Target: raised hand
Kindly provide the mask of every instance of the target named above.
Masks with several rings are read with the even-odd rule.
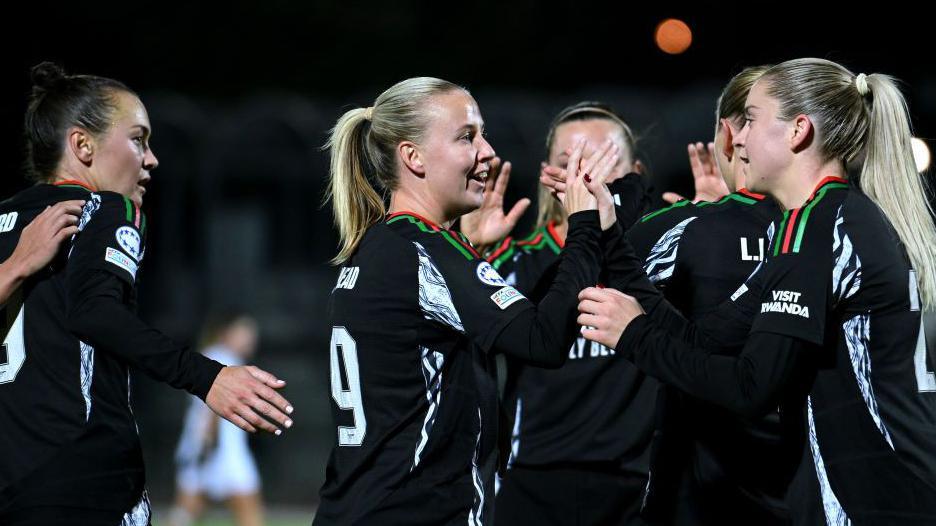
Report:
[[[694,183],[695,195],[692,202],[709,201],[717,201],[731,192],[723,178],[716,160],[713,142],[709,142],[707,146],[700,142],[699,143],[689,144],[687,149]],[[665,192],[662,197],[666,202],[673,203],[686,198],[674,192]]]
[[[494,158],[491,162],[491,168],[485,183],[484,198],[480,208],[461,217],[459,225],[460,231],[467,236],[479,251],[483,253],[484,249],[493,245],[508,235],[532,202],[527,198],[520,199],[505,215],[504,210],[504,200],[512,167],[511,162],[502,162],[500,158]]]

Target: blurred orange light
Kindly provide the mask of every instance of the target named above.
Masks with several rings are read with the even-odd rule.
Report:
[[[688,25],[684,22],[680,20],[671,18],[663,21],[657,26],[655,33],[655,41],[657,45],[663,52],[674,55],[682,53],[688,49],[692,42],[692,33]]]

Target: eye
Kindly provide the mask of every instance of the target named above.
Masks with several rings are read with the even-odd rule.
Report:
[[[143,150],[147,150],[148,148],[148,142],[145,136],[139,136],[137,137],[133,137],[133,141]]]

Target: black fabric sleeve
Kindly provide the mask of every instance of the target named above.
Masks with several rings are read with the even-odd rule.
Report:
[[[752,333],[766,332],[800,338],[819,345],[823,343],[825,336],[826,313],[830,300],[830,292],[833,261],[829,243],[818,249],[808,242],[801,253],[780,254],[770,259],[763,273],[763,285],[760,291],[760,312],[753,324]]]
[[[121,195],[110,192],[92,193],[86,203],[79,225],[80,231],[76,236],[69,254],[66,269],[66,315],[69,329],[82,340],[161,381],[185,390],[204,399],[222,365],[173,342],[141,321],[133,311],[136,274],[145,252],[145,218],[136,206]]]
[[[608,187],[614,201],[617,221],[625,228],[629,228],[638,220],[645,209],[649,206],[651,187],[646,177],[636,173],[629,173],[610,183]]]
[[[569,231],[552,284],[535,309],[529,309],[513,318],[498,335],[493,344],[493,350],[530,364],[545,367],[560,367],[568,356],[568,350],[579,334],[580,329],[576,321],[577,316],[578,294],[582,289],[597,284],[601,263],[601,243],[607,241],[608,232],[601,232],[598,211],[584,211],[569,216]]]
[[[153,378],[189,392],[204,400],[223,365],[198,353],[192,352],[141,321],[128,307],[129,286],[114,274],[95,269],[87,272],[76,273],[81,279],[69,279],[67,319],[69,330],[82,340],[102,351],[115,356],[129,365],[140,369]]]
[[[692,324],[674,307],[654,285],[644,271],[643,262],[637,256],[626,235],[618,228],[612,228],[607,236],[608,242],[605,246],[605,267],[608,277],[608,286],[634,296],[654,322],[675,337],[694,342],[698,346],[714,352],[727,352],[741,347],[747,339],[758,307],[762,284],[757,271],[729,298],[713,311]]]
[[[647,313],[662,325],[669,327],[679,327],[687,323],[684,317],[667,301],[663,295],[653,284],[645,272],[643,262],[637,256],[620,225],[616,223],[609,231],[604,249],[604,265],[607,278],[607,287],[619,290],[635,297]]]
[[[691,201],[683,200],[671,206],[646,214],[631,226],[621,223],[627,233],[628,239],[641,260],[646,260],[654,246],[656,246],[665,233],[687,220],[702,215],[702,210],[695,206]]]
[[[803,359],[810,344],[800,339],[777,334],[755,333],[750,336],[740,355],[732,356],[705,353],[692,348],[693,344],[671,335],[657,326],[647,315],[641,315],[634,319],[625,330],[617,344],[616,352],[629,359],[645,373],[682,390],[690,395],[724,407],[749,417],[757,417],[777,406],[784,386],[795,370],[803,365]]]

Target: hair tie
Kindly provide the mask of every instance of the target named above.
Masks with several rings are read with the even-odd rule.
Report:
[[[855,83],[859,93],[861,96],[865,96],[870,93],[870,89],[867,82],[867,76],[863,73],[859,73],[855,78]]]

